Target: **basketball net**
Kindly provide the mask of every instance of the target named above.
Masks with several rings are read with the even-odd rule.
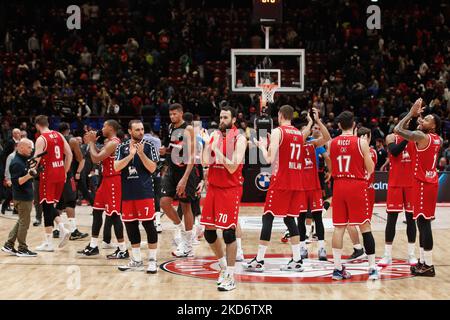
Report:
[[[277,84],[267,83],[263,83],[265,84],[260,84],[259,86],[261,90],[260,107],[260,111],[263,111],[263,108],[267,107],[267,103],[274,103],[274,95],[279,86]]]

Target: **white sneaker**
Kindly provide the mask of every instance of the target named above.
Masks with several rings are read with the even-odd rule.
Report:
[[[132,259],[131,258],[128,264],[123,266],[120,266],[117,268],[121,271],[142,271],[144,270],[144,266],[142,261],[139,261],[139,262]]]
[[[67,243],[69,239],[70,235],[71,234],[69,230],[65,229],[60,232],[60,239],[61,239],[58,246],[60,248],[64,247]]]
[[[191,257],[195,256],[194,255],[193,249],[192,246],[188,246],[183,242],[181,242],[178,246],[176,250],[172,252],[172,255],[178,258]]]
[[[244,270],[255,272],[264,272],[264,261],[257,261],[255,256],[250,262],[245,262],[247,261],[242,262],[242,266]]]
[[[294,261],[292,258],[288,263],[287,265],[284,265],[279,268],[281,269],[279,270],[284,271],[303,272],[304,270],[302,266],[302,260],[298,261]]]
[[[236,287],[235,281],[233,276],[227,275],[225,278],[218,287],[218,290],[221,291],[230,291],[235,289]]]
[[[226,274],[226,269],[220,269],[219,276],[217,281],[217,285],[219,285],[225,280]]]
[[[149,262],[148,267],[146,273],[151,274],[156,274],[157,272],[158,267],[157,265],[157,261],[153,259],[149,260]]]
[[[162,225],[160,219],[162,215],[161,216],[161,212],[156,212],[155,215],[155,223],[156,231],[159,233],[163,232],[162,231]]]
[[[52,252],[54,251],[54,249],[53,245],[46,242],[44,242],[44,243],[37,247],[36,248],[35,250],[37,251]]]
[[[408,261],[410,265],[410,266],[414,266],[417,265],[418,261],[414,254],[412,255],[408,255]]]
[[[307,259],[308,257],[308,252],[307,248],[301,247],[300,246],[300,251],[301,259]]]
[[[177,246],[179,246],[182,241],[182,239],[181,230],[176,230],[174,234],[173,243]]]
[[[392,257],[386,255],[378,262],[378,266],[384,267],[388,266],[392,264]]]
[[[104,241],[102,241],[102,249],[115,249],[119,246],[118,245],[111,243],[113,242],[109,243],[108,243]]]
[[[244,261],[244,254],[242,248],[241,250],[237,250],[236,261],[236,262],[240,262]]]

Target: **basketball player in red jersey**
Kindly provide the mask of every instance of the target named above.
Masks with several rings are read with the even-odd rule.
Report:
[[[375,260],[375,241],[371,231],[368,192],[368,176],[373,173],[375,164],[372,159],[368,142],[366,138],[359,138],[353,134],[355,125],[353,113],[344,110],[337,118],[339,127],[342,131],[341,135],[333,139],[330,145],[330,155],[332,162],[332,175],[334,179],[333,196],[333,222],[334,228],[332,245],[333,249],[334,264],[335,268],[331,279],[336,280],[350,279],[351,275],[345,269],[341,262],[342,249],[343,245],[343,237],[347,226],[358,226],[362,234],[364,247],[369,261],[369,279],[376,280],[379,278]]]
[[[63,247],[67,242],[70,235],[70,230],[66,229],[54,206],[60,199],[63,191],[67,173],[70,169],[73,155],[70,147],[68,143],[61,133],[49,129],[48,117],[44,115],[40,115],[35,118],[35,125],[37,130],[40,134],[36,141],[35,156],[45,151],[48,153],[43,156],[36,159],[37,162],[36,167],[40,164],[43,166],[43,170],[40,174],[39,195],[39,200],[42,205],[43,209],[45,232],[45,239],[44,243],[36,248],[37,251],[55,251],[52,242],[52,232],[54,220],[58,225],[61,233],[59,247]]]
[[[229,291],[235,289],[234,272],[237,251],[236,232],[240,202],[242,195],[242,188],[243,182],[242,169],[247,143],[245,136],[241,134],[235,125],[237,113],[234,108],[226,106],[221,108],[219,130],[212,134],[210,141],[206,142],[202,158],[204,165],[209,165],[208,178],[208,188],[201,216],[200,224],[205,225],[204,237],[219,260],[221,271],[217,282],[219,291]],[[217,229],[223,229],[223,237],[226,247],[226,258],[225,258],[221,242],[217,240]]]
[[[317,140],[309,136],[303,147],[303,172],[302,176],[303,182],[303,189],[301,193],[301,204],[300,213],[298,219],[298,225],[300,236],[300,244],[301,258],[304,259],[308,258],[308,252],[306,246],[306,219],[309,210],[314,221],[316,232],[318,239],[319,247],[318,256],[320,261],[327,261],[327,257],[324,240],[325,232],[322,219],[323,203],[321,183],[319,179],[318,164],[318,157],[316,153],[316,149],[325,145],[331,138],[327,128],[321,121],[317,109],[313,108],[315,124],[313,130],[320,130],[320,136]]]
[[[87,133],[85,138],[88,143],[91,158],[94,163],[102,162],[102,181],[96,193],[93,209],[92,236],[89,244],[85,249],[77,252],[84,256],[93,256],[99,254],[98,243],[98,239],[103,220],[102,216],[104,211],[106,214],[106,219],[110,219],[113,226],[118,243],[118,247],[115,252],[107,256],[108,259],[129,259],[129,254],[124,240],[123,225],[120,215],[121,207],[121,177],[120,172],[114,170],[114,163],[116,150],[121,142],[117,136],[120,126],[118,122],[112,119],[105,121],[102,130],[102,135],[106,138],[104,147],[100,150],[97,149],[96,144],[97,139],[96,132],[92,131]]]
[[[417,130],[413,131],[406,129],[408,121],[414,117],[419,117],[423,111],[423,99],[418,99],[414,104],[406,117],[401,120],[394,130],[394,132],[403,138],[410,141],[414,141],[415,145],[414,160],[413,164],[414,168],[413,201],[413,217],[417,222],[419,231],[420,251],[420,259],[416,266],[411,266],[411,272],[417,276],[422,276],[435,277],[435,269],[432,262],[432,255],[433,241],[431,225],[431,220],[435,218],[435,211],[438,193],[438,176],[436,168],[438,154],[442,144],[442,138],[436,133],[440,131],[441,119],[435,114],[430,114],[423,118],[418,119],[419,126]]]
[[[294,218],[298,216],[301,208],[302,172],[302,158],[301,151],[305,140],[310,135],[311,127],[313,122],[308,112],[308,124],[305,129],[301,131],[290,124],[293,118],[294,109],[289,104],[281,107],[278,113],[278,117],[279,127],[273,130],[270,139],[270,145],[267,151],[267,139],[262,138],[255,142],[260,149],[266,161],[272,165],[272,173],[269,189],[267,193],[262,220],[262,227],[257,256],[249,262],[242,263],[244,270],[260,272],[264,272],[264,258],[267,247],[270,241],[273,221],[275,216],[284,218],[284,221],[289,231],[293,257],[286,265],[281,267],[281,270],[288,271],[295,271],[299,272],[303,271],[299,240],[299,230]]]
[[[367,191],[368,191],[369,208],[370,220],[372,216],[375,200],[375,191],[374,187],[375,175],[375,171],[373,171],[370,175],[368,179],[368,187]],[[360,127],[357,131],[357,135],[359,138],[363,138],[370,143],[371,139],[371,130],[365,127]],[[370,154],[371,158],[375,165],[377,162],[377,153],[375,149],[371,146],[369,146]]]
[[[415,150],[415,146],[413,141],[409,141],[394,133],[386,136],[386,144],[388,145],[389,153],[388,161],[390,165],[389,173],[386,209],[387,213],[387,221],[385,231],[385,248],[384,257],[379,261],[378,265],[385,266],[392,264],[392,245],[394,240],[398,215],[404,210],[407,224],[406,230],[408,241],[408,258],[409,264],[413,266],[417,264],[417,260],[415,256],[416,224],[413,218],[413,178],[413,162]],[[412,131],[417,128],[417,123],[411,119],[409,127]],[[402,119],[407,115],[405,113],[399,117]]]

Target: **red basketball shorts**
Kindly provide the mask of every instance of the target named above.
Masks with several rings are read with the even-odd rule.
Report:
[[[201,215],[200,224],[221,229],[237,228],[239,208],[243,191],[241,186],[229,188],[220,188],[209,185],[204,202],[203,209]]]
[[[413,219],[417,219],[419,216],[423,216],[426,219],[435,219],[435,212],[438,194],[438,183],[435,184],[427,183],[417,180],[416,179],[413,188]]]
[[[93,209],[98,210],[104,210],[106,214],[110,216],[115,213],[120,215],[121,201],[121,178],[120,174],[115,176],[103,177],[101,184],[96,193]]]
[[[374,206],[375,200],[375,190],[372,185],[372,187],[369,187],[367,191],[369,204],[369,211],[370,219],[372,218]]]
[[[154,200],[152,197],[151,199],[133,200],[122,200],[122,221],[126,222],[137,221],[135,220],[142,221],[147,221],[155,219],[155,211]]]
[[[333,192],[333,198],[332,202],[333,210],[333,224],[338,226],[341,225],[360,225],[370,221],[371,219],[368,189],[367,181],[363,180],[349,179],[337,179],[334,181]]]
[[[63,192],[65,183],[64,181],[60,182],[55,182],[49,181],[46,179],[42,179],[42,177],[39,183],[39,203],[43,203],[44,201],[48,203],[58,203],[61,198],[61,196]]]
[[[320,189],[316,189],[318,190],[313,190],[301,191],[300,194],[300,201],[301,205],[300,209],[300,213],[305,213],[309,210],[312,213],[317,212],[321,212],[323,207],[322,190]]]
[[[276,217],[284,217],[288,216],[293,217],[298,217],[299,215],[302,203],[302,191],[296,190],[271,190],[269,187],[266,197],[264,209],[264,215],[269,213]]]
[[[386,204],[387,210],[386,208],[387,213],[396,212],[400,212],[404,211],[410,213],[414,212],[412,207],[413,201],[413,187],[403,187],[389,186],[388,184],[387,199]]]

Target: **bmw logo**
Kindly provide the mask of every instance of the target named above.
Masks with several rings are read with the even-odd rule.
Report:
[[[267,191],[269,187],[271,174],[267,172],[262,172],[258,174],[255,179],[255,184],[258,189],[262,191]]]

